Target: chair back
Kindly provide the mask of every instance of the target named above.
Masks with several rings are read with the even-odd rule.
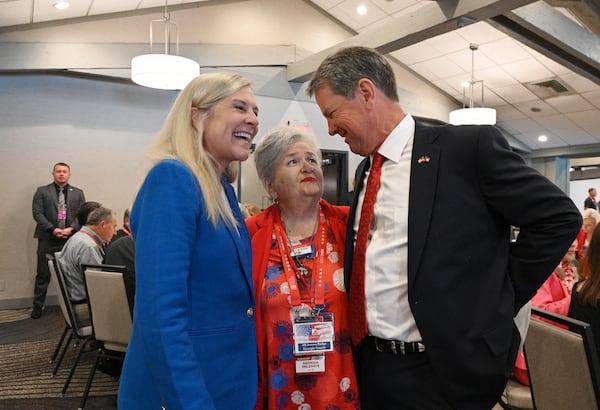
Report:
[[[58,263],[54,256],[46,254],[47,261],[51,275],[51,281],[53,285],[57,291],[58,300],[61,311],[64,319],[67,325],[72,328],[72,325],[69,311],[64,298],[63,291],[58,278],[57,273],[58,269],[57,265]]]
[[[591,410],[600,408],[600,390],[599,386],[600,376],[600,366],[591,328],[589,324],[561,315],[536,308],[532,308],[532,316],[525,342],[524,349],[535,408],[547,410],[560,410],[570,408]],[[548,322],[548,320],[566,327],[559,327]]]
[[[57,289],[59,293],[59,296],[61,296],[67,312],[69,320],[68,324],[70,325],[73,332],[79,338],[84,338],[90,336],[92,333],[92,328],[90,325],[82,326],[78,321],[74,308],[67,291],[66,282],[59,261],[62,252],[55,252],[53,261],[54,263],[54,269],[56,281],[58,285]]]
[[[84,272],[93,329],[95,339],[103,342],[106,349],[124,352],[129,342],[132,325],[132,317],[130,311],[123,278],[123,272],[113,269],[105,271],[97,268],[87,267]]]

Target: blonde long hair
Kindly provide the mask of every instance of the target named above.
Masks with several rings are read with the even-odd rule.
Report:
[[[218,174],[219,165],[209,152],[205,150],[203,142],[204,122],[212,113],[212,107],[222,99],[231,95],[243,88],[251,85],[250,81],[238,74],[225,72],[201,74],[190,82],[178,95],[161,129],[154,140],[149,146],[146,154],[149,160],[155,163],[169,159],[175,159],[180,161],[188,167],[196,177],[206,204],[207,217],[215,227],[220,220],[231,226],[238,225],[229,205],[222,195],[221,175]],[[223,173],[229,178],[236,173],[238,161],[229,164]],[[201,113],[198,118],[197,129],[192,125],[192,107],[198,108]]]

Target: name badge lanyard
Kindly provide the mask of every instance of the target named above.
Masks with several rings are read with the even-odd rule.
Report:
[[[325,262],[325,254],[327,235],[327,228],[326,219],[323,210],[319,207],[318,238],[315,257],[317,277],[314,289],[314,297],[310,299],[312,306],[320,311],[325,307],[325,291],[323,283],[323,273]],[[291,265],[292,258],[291,253],[294,251],[287,246],[287,240],[284,239],[283,224],[279,212],[277,212],[274,227],[277,241],[282,259],[283,266],[285,275],[289,285],[291,302],[292,306],[301,306],[301,297],[295,272]]]
[[[93,235],[82,229],[83,230],[79,231],[85,234],[91,238],[100,249],[102,254],[104,255],[105,251],[104,244],[98,240],[98,238]]]

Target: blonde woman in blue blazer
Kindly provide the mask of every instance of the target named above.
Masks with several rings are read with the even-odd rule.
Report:
[[[178,96],[158,136],[149,149],[148,156],[154,163],[137,195],[131,214],[131,227],[136,246],[136,295],[132,336],[126,354],[119,390],[119,408],[128,410],[141,409],[251,409],[255,403],[257,388],[257,353],[255,335],[251,253],[249,237],[232,188],[227,179],[236,162],[247,159],[252,141],[258,129],[256,100],[248,80],[234,73],[213,73],[198,76]]]

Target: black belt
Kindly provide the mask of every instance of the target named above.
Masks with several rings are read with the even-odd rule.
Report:
[[[388,353],[399,356],[405,356],[405,355],[421,353],[425,351],[425,345],[421,342],[408,342],[393,340],[387,340],[375,337],[376,336],[367,336],[365,340],[368,346],[380,352]]]

